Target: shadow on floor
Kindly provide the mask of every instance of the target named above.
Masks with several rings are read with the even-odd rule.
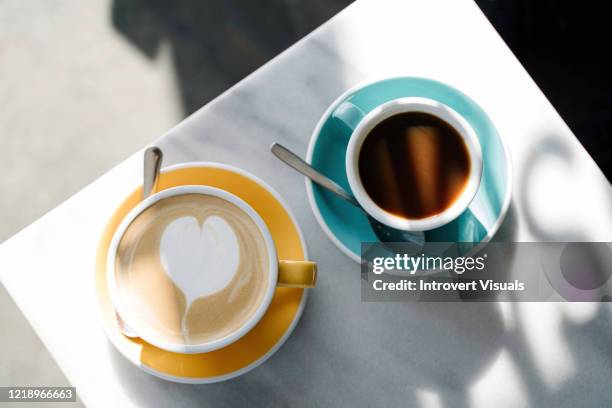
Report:
[[[163,41],[170,42],[177,76],[179,89],[185,114],[190,114],[310,32],[349,4],[350,0],[273,0],[262,2],[255,2],[247,0],[181,0],[170,2],[159,0],[114,0],[112,7],[112,22],[115,28],[148,57],[153,58]]]

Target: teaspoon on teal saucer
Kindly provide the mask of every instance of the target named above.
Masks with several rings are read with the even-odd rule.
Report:
[[[315,169],[307,163],[300,157],[285,147],[277,143],[273,143],[270,148],[271,152],[280,160],[322,187],[334,193],[341,198],[358,208],[366,215],[373,232],[381,242],[409,242],[422,247],[425,243],[425,236],[423,232],[412,232],[395,229],[381,223],[366,212],[351,194],[346,191],[335,182]]]

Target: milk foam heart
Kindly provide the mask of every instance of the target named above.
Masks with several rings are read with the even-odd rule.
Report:
[[[244,326],[259,308],[269,288],[269,260],[267,246],[261,231],[249,214],[231,201],[211,195],[194,193],[177,195],[161,199],[144,210],[130,223],[117,247],[115,266],[115,275],[119,294],[131,316],[131,326],[135,331],[176,344],[198,344],[222,339]]]
[[[224,218],[214,215],[207,217],[200,227],[197,219],[192,216],[183,216],[172,221],[163,232],[160,244],[160,259],[167,275],[185,295],[187,307],[196,299],[212,294],[226,287],[235,275],[240,261],[240,251],[238,239],[234,231]]]

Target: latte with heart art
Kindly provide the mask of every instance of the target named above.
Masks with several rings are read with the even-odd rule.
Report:
[[[154,332],[160,338],[173,343],[195,344],[221,339],[243,326],[252,316],[262,302],[268,286],[268,252],[261,232],[253,220],[241,208],[230,202],[214,196],[202,194],[184,194],[161,199],[143,211],[131,222],[120,241],[115,260],[115,275],[120,296],[141,328]]]

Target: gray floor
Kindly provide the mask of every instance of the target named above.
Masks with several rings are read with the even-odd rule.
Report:
[[[167,50],[153,60],[143,57],[121,38],[112,27],[108,15],[110,5],[104,2],[34,1],[9,0],[0,4],[0,138],[2,145],[0,156],[5,171],[0,175],[0,213],[8,215],[0,220],[0,242],[8,238],[80,189],[112,166],[180,120],[183,113],[176,90],[174,72]],[[0,385],[25,386],[29,385],[50,386],[68,385],[66,379],[3,287],[0,291],[0,343],[2,350],[0,361]],[[25,406],[16,402],[15,407]]]
[[[136,150],[150,142],[173,125],[336,13],[350,1],[344,0],[272,0],[258,5],[246,0],[182,0],[170,3],[156,0],[73,1],[65,0],[4,0],[0,5],[0,157],[4,170],[0,175],[0,241],[7,239],[79,190]],[[66,379],[5,290],[0,286],[0,347],[0,386],[11,385],[67,385]]]

